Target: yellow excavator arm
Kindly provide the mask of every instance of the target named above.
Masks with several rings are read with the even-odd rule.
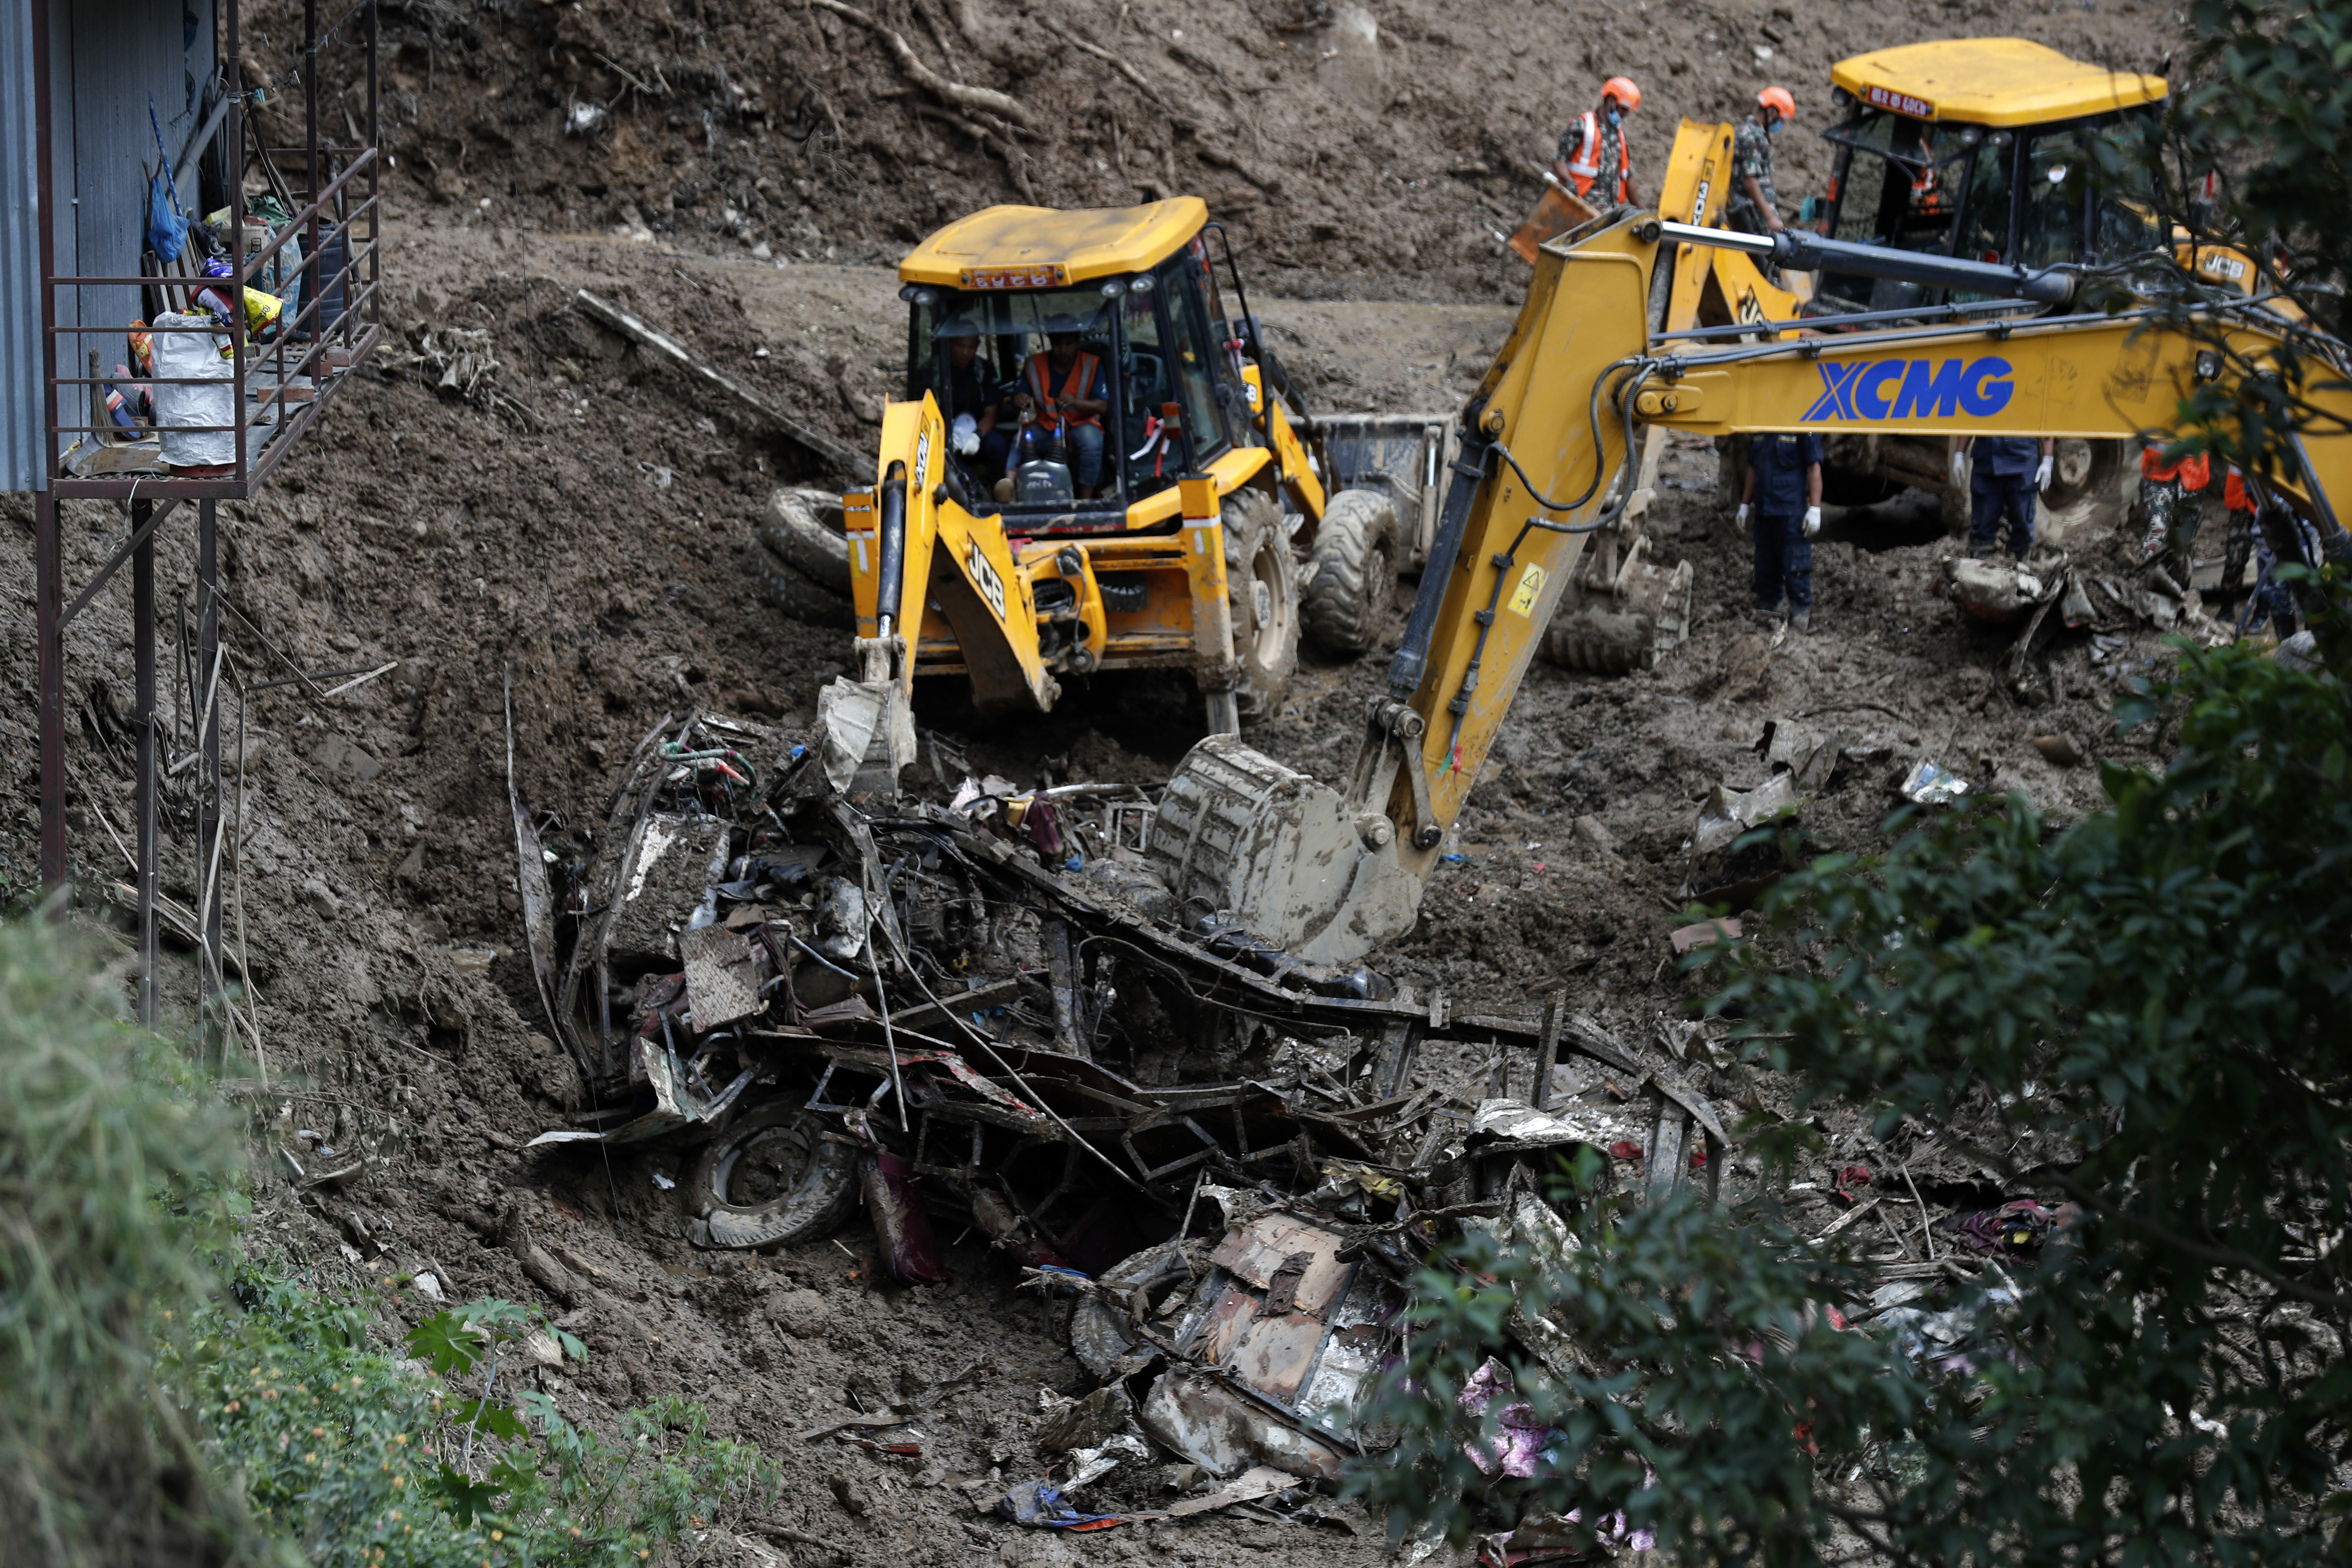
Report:
[[[1171,780],[1150,840],[1160,874],[1187,908],[1225,910],[1257,935],[1310,962],[1341,964],[1412,928],[1423,883],[1466,799],[1589,535],[1613,524],[1633,493],[1626,457],[1644,425],[1716,435],[1769,431],[2145,438],[2169,429],[2196,385],[2271,360],[2288,325],[2258,303],[2214,295],[2189,330],[2152,310],[2076,314],[2074,274],[2014,268],[1786,234],[1769,238],[1684,226],[1638,213],[1581,237],[1544,247],[1515,327],[1466,406],[1445,509],[1385,694],[1370,701],[1354,773],[1343,792],[1315,782],[1223,735],[1200,742]],[[1737,247],[1792,270],[1823,264],[1992,298],[1978,318],[1749,342],[1702,335],[1652,340],[1646,308],[1662,242],[1681,251]],[[2311,434],[2299,445],[2296,471],[2257,485],[2319,529],[2331,552],[2352,552],[2336,507],[2352,500],[2352,436]],[[2352,429],[2352,396],[2339,344],[2303,342],[2337,358],[2336,385],[2305,384],[2333,430]]]

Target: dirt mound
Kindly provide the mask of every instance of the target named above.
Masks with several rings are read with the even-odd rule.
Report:
[[[1490,298],[1523,275],[1500,260],[1499,242],[1531,205],[1559,132],[1612,73],[1632,74],[1646,94],[1629,132],[1643,194],[1650,196],[1680,117],[1717,120],[1745,113],[1758,87],[1779,80],[1796,93],[1801,130],[1780,139],[1780,192],[1792,202],[1827,178],[1828,68],[1844,55],[1942,36],[2014,32],[2085,58],[2150,70],[2171,47],[2170,30],[2134,0],[2086,0],[2079,7],[1749,4],[1528,5],[1499,0],[1362,4],[1074,0],[1031,10],[988,0],[824,0],[724,8],[619,0],[478,5],[415,0],[386,10],[383,111],[395,202],[467,210],[478,221],[572,231],[588,228],[790,261],[887,258],[940,224],[985,205],[1116,205],[1181,193],[1205,195],[1253,271],[1286,293],[1391,299]],[[295,11],[248,10],[249,76],[276,79],[292,64]]]

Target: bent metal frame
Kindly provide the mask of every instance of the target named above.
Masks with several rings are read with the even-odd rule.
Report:
[[[234,277],[210,281],[236,302],[226,325],[236,423],[185,429],[235,435],[235,461],[220,472],[74,476],[59,458],[69,439],[99,440],[105,376],[57,375],[59,362],[80,367],[82,339],[121,334],[126,323],[93,326],[78,308],[73,327],[58,325],[60,291],[133,287],[176,295],[204,285],[205,279],[58,276],[58,227],[71,219],[54,192],[47,5],[31,5],[39,149],[42,327],[48,355],[44,411],[53,475],[35,499],[42,881],[51,890],[68,881],[64,630],[127,562],[131,564],[135,678],[134,902],[138,930],[138,1016],[152,1026],[158,1016],[158,766],[154,542],[159,526],[188,502],[197,516],[196,614],[192,673],[194,751],[171,769],[194,763],[193,827],[197,898],[192,913],[206,1007],[225,991],[222,875],[226,825],[222,809],[220,687],[224,671],[216,505],[254,497],[380,341],[382,295],[377,0],[356,0],[321,33],[318,0],[305,0],[299,69],[303,142],[296,147],[249,147],[238,0],[221,0],[223,109],[199,136],[226,139]],[[114,500],[128,510],[128,533],[68,603],[66,595],[58,508],[72,500]],[[301,238],[299,308],[265,347],[247,339],[243,290],[298,233]],[[339,42],[364,81],[365,111],[358,145],[336,145],[320,137],[321,52]],[[265,163],[273,186],[299,166],[300,208],[268,244],[246,255],[246,173]]]

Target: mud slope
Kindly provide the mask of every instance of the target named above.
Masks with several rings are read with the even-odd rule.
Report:
[[[502,226],[631,233],[785,259],[879,259],[950,218],[995,201],[1116,205],[1172,193],[1203,194],[1252,263],[1289,292],[1381,299],[1488,299],[1513,276],[1496,265],[1497,244],[1540,190],[1532,170],[1607,75],[1629,73],[1646,93],[1631,136],[1648,194],[1681,116],[1717,120],[1745,112],[1757,88],[1779,80],[1797,94],[1801,128],[1783,137],[1781,189],[1793,201],[1827,175],[1828,67],[1848,54],[1937,37],[2015,34],[2116,65],[2152,69],[2171,48],[2169,12],[2135,0],[2036,4],[1693,3],[1372,3],[1082,0],[1030,8],[992,0],[763,0],[735,5],[627,0],[467,5],[449,0],[387,6],[384,109],[394,195],[476,212]],[[255,80],[281,79],[299,37],[299,7],[258,5],[247,13]]]
[[[394,15],[393,325],[399,341],[257,502],[222,509],[236,683],[227,751],[244,760],[235,942],[249,956],[256,1121],[269,1151],[254,1233],[338,1282],[429,1268],[457,1289],[580,1310],[593,1357],[550,1384],[573,1415],[680,1391],[780,1458],[787,1485],[771,1516],[842,1545],[848,1562],[1234,1561],[1258,1548],[1309,1567],[1383,1560],[1379,1538],[1224,1518],[1062,1542],[979,1516],[952,1481],[1042,1473],[1029,1436],[1037,1388],[1079,1389],[1056,1307],[1014,1292],[1013,1269],[970,1243],[950,1248],[950,1286],[877,1289],[868,1229],[769,1258],[693,1252],[673,1194],[674,1154],[542,1157],[520,1145],[580,1107],[580,1080],[551,1042],[520,946],[504,719],[510,687],[519,788],[534,811],[598,822],[614,771],[649,726],[689,704],[807,722],[818,687],[849,662],[845,636],[786,620],[757,598],[749,564],[759,504],[772,484],[811,477],[800,456],[585,321],[570,301],[583,286],[638,311],[859,447],[903,357],[903,322],[883,258],[916,231],[1026,182],[1038,200],[1097,202],[1200,188],[1233,220],[1274,339],[1318,398],[1337,407],[1449,407],[1507,329],[1517,272],[1491,238],[1534,195],[1521,169],[1606,69],[1631,68],[1650,90],[1634,145],[1654,170],[1675,114],[1725,112],[1758,81],[1760,43],[1818,125],[1826,62],[1848,49],[1957,31],[2016,32],[2147,64],[2163,49],[2155,13],[1811,6],[1797,20],[1729,4],[1680,11],[1378,5],[1376,47],[1300,10],[1077,4],[1030,14],[977,2],[880,11],[929,69],[1018,96],[1036,127],[983,150],[860,26],[823,5],[697,8],[412,5]],[[2095,804],[2092,769],[2053,769],[2027,738],[2063,731],[2095,756],[2132,760],[2104,726],[2115,677],[2159,655],[2150,633],[2101,668],[2064,638],[2020,691],[1994,676],[2003,647],[1928,594],[1941,542],[1868,518],[1833,527],[1818,554],[1822,634],[1770,647],[1747,617],[1747,549],[1714,500],[1713,452],[1676,448],[1655,519],[1659,553],[1697,568],[1694,641],[1656,672],[1612,681],[1537,668],[1411,936],[1374,962],[1474,1004],[1564,984],[1612,1027],[1637,1032],[1683,997],[1664,939],[1692,868],[1680,847],[1710,786],[1761,783],[1764,721],[1801,716],[1874,749],[1808,808],[1817,844],[1867,846],[1901,767],[1924,756],[2020,786],[2061,816]],[[950,690],[923,693],[921,717],[1013,778],[1162,777],[1199,731],[1198,696],[1170,680],[1077,686],[1061,712],[1021,725],[977,725]],[[73,840],[95,930],[129,821],[130,585],[118,580],[69,635]],[[15,627],[0,651],[12,792],[0,812],[0,859],[17,886],[32,874],[35,805],[30,520],[12,499],[0,552]],[[1379,662],[1307,658],[1290,700],[1251,742],[1328,779],[1340,774]],[[814,1412],[952,1374],[981,1354],[991,1373],[926,1430],[919,1461],[795,1442]],[[162,551],[166,720],[187,750],[170,655],[193,576],[193,525],[176,521]],[[440,393],[411,346],[461,343],[499,362],[482,404]],[[119,513],[76,506],[65,517],[69,580],[82,581],[121,533]],[[299,1194],[289,1163],[323,1146],[380,1156],[350,1188]],[[1140,90],[1046,23],[1113,50],[1182,112],[1144,107]],[[517,1261],[525,1237],[561,1258],[574,1285],[560,1302]],[[394,668],[323,701],[285,675]],[[607,129],[567,139],[560,123],[573,100],[610,100]],[[166,891],[194,896],[184,828],[167,831]],[[191,975],[175,959],[171,1003],[189,1020]],[[781,1561],[714,1537],[711,1560]]]

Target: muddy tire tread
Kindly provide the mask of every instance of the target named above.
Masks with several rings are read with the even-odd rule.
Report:
[[[1346,490],[1332,499],[1320,523],[1299,598],[1303,633],[1323,650],[1342,655],[1358,655],[1370,649],[1381,633],[1382,613],[1393,593],[1398,524],[1391,499],[1376,490]]]

